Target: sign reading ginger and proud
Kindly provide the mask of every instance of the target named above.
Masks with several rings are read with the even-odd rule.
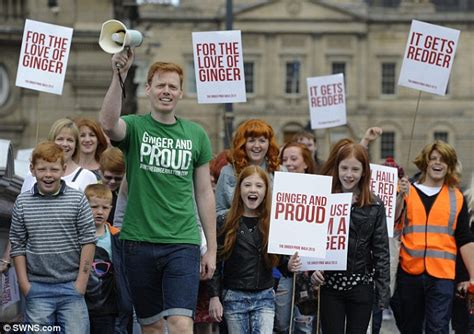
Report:
[[[330,214],[330,204],[332,177],[297,173],[275,172],[272,194],[272,204],[268,248],[268,253],[285,254],[293,254],[298,251],[301,256],[324,257],[326,250],[326,243],[328,219]]]
[[[245,78],[244,74],[242,44],[240,31],[215,31],[211,32],[192,32],[196,84],[198,103],[223,103],[246,102]]]
[[[346,112],[345,91],[343,74],[336,74],[334,75],[307,78],[308,94],[311,124],[311,129],[317,129],[334,127],[346,124]]]
[[[439,95],[445,95],[454,59],[460,33],[461,31],[415,20],[413,19],[407,43],[404,57],[398,84],[407,87]]]
[[[25,24],[21,49],[16,80],[16,86],[61,95],[62,93],[73,30],[72,28],[59,26],[27,19]]]

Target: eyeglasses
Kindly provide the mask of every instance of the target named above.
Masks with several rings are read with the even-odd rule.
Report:
[[[92,264],[94,271],[98,277],[101,277],[105,275],[109,272],[111,268],[111,264],[110,262],[102,261],[94,261]]]
[[[103,175],[103,177],[106,181],[110,182],[108,181],[114,180],[116,182],[121,182],[123,180],[123,176],[113,176]]]

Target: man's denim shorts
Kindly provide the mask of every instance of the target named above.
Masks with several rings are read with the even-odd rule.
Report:
[[[143,325],[149,325],[168,316],[182,316],[193,317],[196,307],[200,273],[200,250],[198,245],[184,244],[157,244],[145,242],[130,241],[126,240],[124,246],[124,257],[125,267],[130,286],[132,298],[139,323]]]

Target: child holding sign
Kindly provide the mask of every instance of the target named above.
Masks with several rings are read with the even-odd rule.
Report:
[[[347,260],[347,270],[329,272],[315,271],[312,276],[312,284],[323,284],[320,295],[322,328],[325,334],[350,332],[357,333],[366,333],[369,322],[375,297],[375,303],[381,308],[387,307],[390,297],[389,278],[389,268],[390,264],[388,238],[384,206],[381,200],[375,197],[369,190],[370,174],[369,160],[366,147],[346,140],[343,144],[337,143],[338,150],[331,152],[335,155],[330,157],[324,168],[333,178],[333,193],[351,192],[353,196],[353,201],[350,219],[350,227]]]
[[[274,254],[267,253],[271,200],[269,179],[266,172],[258,166],[249,166],[243,169],[238,179],[231,207],[226,218],[220,215],[218,223],[225,224],[220,230],[218,241],[218,257],[219,261],[213,277],[208,286],[210,298],[209,314],[217,321],[221,321],[224,313],[230,334],[251,333],[272,333],[273,325],[275,302],[273,287],[272,267],[280,264],[280,269],[285,269],[285,260]],[[287,263],[289,271],[297,271],[302,264],[295,253]],[[220,297],[221,280],[223,286],[222,303]]]

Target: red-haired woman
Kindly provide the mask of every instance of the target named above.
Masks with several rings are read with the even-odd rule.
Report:
[[[349,192],[353,194],[350,221],[349,238],[347,260],[347,271],[315,271],[311,278],[313,284],[322,284],[320,297],[322,330],[325,334],[340,333],[366,333],[375,299],[375,304],[382,308],[388,306],[390,295],[390,264],[388,238],[384,205],[381,200],[371,193],[369,188],[370,176],[370,169],[367,151],[364,146],[346,141],[345,144],[337,144],[338,150],[334,152],[335,156],[330,158],[323,169],[333,178],[332,192],[336,193]]]
[[[74,121],[79,129],[79,141],[80,151],[76,162],[83,168],[90,170],[95,174],[98,180],[100,180],[100,163],[99,163],[101,155],[108,146],[107,140],[98,122],[92,119],[86,118],[78,118]]]
[[[250,165],[259,166],[269,174],[271,185],[273,180],[273,172],[280,169],[279,158],[279,150],[272,127],[263,120],[255,119],[250,119],[241,124],[234,135],[233,144],[228,156],[229,164],[223,167],[216,186],[215,196],[216,198],[216,209],[217,215],[225,214],[229,210],[233,196],[237,177],[244,168]]]
[[[267,253],[271,203],[271,194],[268,173],[258,166],[248,166],[243,169],[238,178],[231,207],[226,218],[222,214],[218,219],[218,225],[223,226],[220,230],[218,236],[218,266],[215,271],[212,280],[208,283],[210,299],[209,313],[214,319],[221,321],[224,314],[229,334],[252,333],[272,333],[273,329],[275,301],[273,286],[272,268],[280,263],[282,270],[286,264],[290,270],[297,270],[302,264],[295,253],[287,263],[277,255]],[[222,303],[219,296],[222,284]]]

